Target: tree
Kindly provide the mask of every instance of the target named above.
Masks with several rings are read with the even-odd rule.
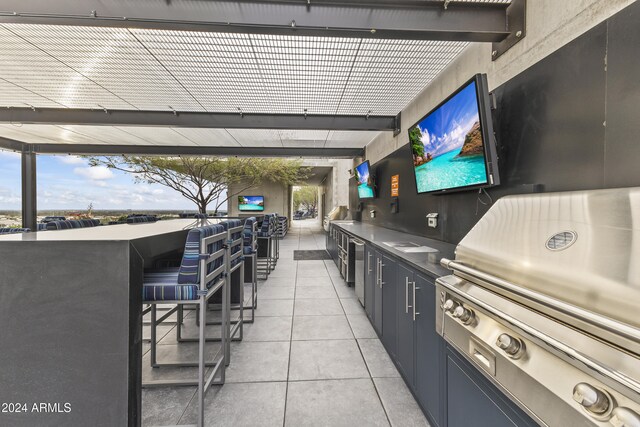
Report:
[[[302,208],[308,212],[315,213],[317,208],[318,200],[318,191],[317,187],[307,186],[302,186],[294,190],[293,194],[293,198],[294,210],[299,210]]]
[[[134,175],[136,181],[163,185],[176,191],[196,204],[200,213],[206,213],[208,205],[215,203],[214,215],[221,205],[230,198],[263,182],[273,182],[291,186],[307,178],[308,168],[301,168],[301,162],[282,159],[198,157],[157,157],[115,156],[113,157],[91,157],[88,162],[92,166],[104,166],[108,168],[123,171]],[[232,193],[227,191],[226,197],[222,197],[224,191],[228,189],[230,184],[237,184],[238,190]]]
[[[415,126],[409,130],[409,139],[412,151],[414,156],[419,157],[424,157],[424,146],[422,142],[422,132],[418,126]]]

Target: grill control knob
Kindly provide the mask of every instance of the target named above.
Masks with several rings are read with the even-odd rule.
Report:
[[[444,302],[443,307],[444,311],[447,312],[453,312],[457,304],[452,299],[448,299]]]
[[[524,352],[525,348],[524,343],[519,339],[511,336],[503,332],[498,338],[495,344],[501,349],[509,356],[515,359],[520,358]]]
[[[618,407],[613,410],[612,415],[610,422],[614,427],[640,427],[640,415],[633,411],[627,408],[623,407]]]
[[[472,310],[468,309],[461,305],[458,305],[454,310],[452,316],[459,319],[463,324],[468,325],[473,322],[475,316]]]
[[[611,405],[610,399],[605,393],[589,384],[585,383],[578,383],[573,390],[573,399],[581,405],[588,411],[594,414],[599,415],[606,413]]]

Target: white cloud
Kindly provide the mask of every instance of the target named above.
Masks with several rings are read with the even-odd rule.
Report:
[[[65,155],[67,156],[62,156],[58,158],[62,163],[71,165],[86,164],[87,160],[83,158],[77,156],[69,155]]]
[[[15,193],[8,187],[0,186],[0,203],[2,203],[2,206],[16,206],[21,204],[21,196]]]
[[[114,177],[114,175],[112,171],[106,167],[102,166],[98,166],[94,167],[74,168],[74,174],[87,178],[91,180],[103,180],[110,179]]]

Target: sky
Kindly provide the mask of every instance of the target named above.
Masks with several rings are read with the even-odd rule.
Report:
[[[475,122],[479,121],[478,110],[476,96],[476,84],[473,82],[455,96],[420,122],[419,121],[418,125],[422,133],[422,142],[425,148],[425,152],[431,153],[434,157],[462,147],[466,135]]]
[[[369,172],[368,165],[366,162],[361,164],[356,167],[358,175],[358,179],[360,184],[364,184],[368,183],[369,177]]]
[[[127,173],[108,169],[104,167],[90,167],[86,159],[69,155],[37,155],[37,176],[38,210],[85,210],[91,202],[95,210],[187,210],[192,211],[197,210],[196,205],[172,189],[156,184],[136,183],[133,177]],[[21,165],[19,153],[0,150],[0,210],[21,210]],[[216,207],[210,205],[209,209]]]

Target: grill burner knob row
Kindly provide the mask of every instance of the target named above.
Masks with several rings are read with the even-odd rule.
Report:
[[[612,403],[610,397],[602,391],[586,383],[578,383],[573,390],[573,399],[588,411],[596,415],[604,415],[610,408]]]
[[[525,346],[523,342],[519,339],[511,336],[503,332],[498,338],[495,344],[508,355],[512,358],[517,359],[523,355],[525,350]]]
[[[613,410],[612,415],[610,422],[614,427],[640,427],[640,415],[629,409],[624,407],[618,407]]]
[[[457,304],[454,300],[450,299],[448,299],[444,302],[443,307],[444,311],[452,313],[456,307],[458,305]]]
[[[472,310],[468,309],[461,305],[458,305],[453,311],[452,317],[459,319],[463,324],[467,325],[471,324],[474,320],[475,316]]]

